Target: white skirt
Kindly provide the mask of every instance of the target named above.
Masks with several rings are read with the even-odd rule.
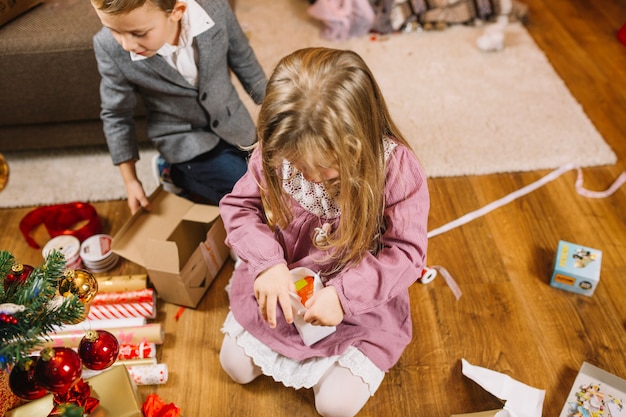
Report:
[[[237,343],[261,370],[264,375],[270,376],[276,381],[294,389],[310,388],[316,385],[329,368],[336,363],[341,366],[349,369],[355,376],[359,376],[369,387],[370,395],[374,395],[384,377],[384,372],[380,369],[356,347],[350,347],[342,354],[329,357],[319,357],[298,361],[288,358],[274,351],[244,329],[236,320],[230,311],[221,330],[235,339]]]

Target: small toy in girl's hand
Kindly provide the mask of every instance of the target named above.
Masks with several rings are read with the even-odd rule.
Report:
[[[309,346],[328,336],[336,331],[336,326],[323,326],[313,325],[304,321],[304,315],[306,308],[304,305],[309,298],[313,296],[314,292],[324,288],[319,275],[308,268],[301,267],[295,268],[290,271],[295,284],[297,293],[290,293],[292,308],[294,312],[294,324],[300,335],[305,345]]]
[[[296,290],[297,294],[299,297],[302,304],[306,304],[307,300],[313,295],[314,291],[314,276],[309,275],[295,282]]]

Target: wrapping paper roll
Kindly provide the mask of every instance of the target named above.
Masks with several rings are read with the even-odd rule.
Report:
[[[152,366],[157,364],[156,358],[145,358],[147,359],[124,360],[118,360],[111,365],[112,367],[119,366],[126,366],[126,368],[133,366],[137,367],[148,366]],[[109,368],[102,370],[95,370],[83,367],[81,376],[85,379],[87,379],[106,371]]]
[[[118,360],[131,360],[149,358],[154,358],[156,355],[156,343],[141,343],[139,344],[124,344],[120,345],[119,349]]]
[[[107,330],[117,338],[120,344],[130,344],[149,343],[162,344],[165,336],[163,327],[161,323],[152,323],[142,326],[134,327],[112,328]],[[47,347],[70,347],[74,348],[78,346],[82,338],[85,334],[85,331],[73,331],[69,332],[58,332],[49,334],[43,339],[42,348]]]
[[[154,302],[155,298],[155,291],[151,288],[145,288],[145,289],[130,291],[110,292],[98,293],[91,302],[90,305],[117,304],[145,302]]]
[[[153,319],[156,317],[156,309],[153,301],[143,302],[119,304],[104,304],[91,306],[87,317],[90,320],[119,319],[128,318],[143,317]]]
[[[153,385],[166,383],[168,379],[168,369],[166,364],[156,364],[154,365],[127,366],[128,372],[137,385]]]
[[[98,320],[92,320],[88,319],[76,324],[59,326],[54,329],[57,332],[86,331],[91,329],[95,330],[100,329],[104,330],[113,328],[134,327],[138,327],[146,325],[147,321],[146,317],[135,317],[133,318],[110,319]]]
[[[123,275],[103,277],[97,277],[98,287],[99,293],[112,292],[119,292],[141,290],[147,288],[147,274],[137,274],[135,275]]]

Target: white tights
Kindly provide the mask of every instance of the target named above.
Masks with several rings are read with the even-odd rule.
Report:
[[[319,414],[324,417],[354,417],[370,398],[369,386],[359,377],[354,375],[350,370],[335,363],[320,379],[320,380],[313,388],[315,399],[315,406]],[[262,374],[261,370],[230,335],[225,335],[220,352],[220,362],[225,372],[236,382],[240,384],[245,384],[249,383]]]

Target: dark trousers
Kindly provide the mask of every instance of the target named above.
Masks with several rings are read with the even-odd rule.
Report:
[[[243,176],[247,169],[247,161],[248,153],[222,140],[214,149],[186,162],[171,165],[170,174],[175,185],[184,190],[180,195],[193,201],[199,203],[217,205],[223,196],[230,192],[238,180]]]

